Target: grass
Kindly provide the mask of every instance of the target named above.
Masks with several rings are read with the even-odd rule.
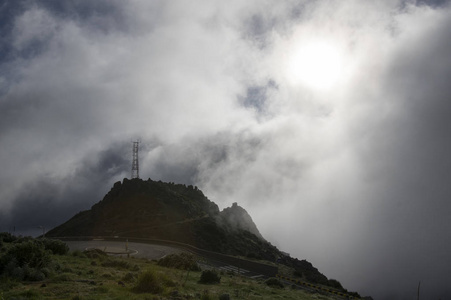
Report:
[[[160,266],[156,262],[143,259],[103,257],[90,258],[78,252],[65,255],[51,255],[52,262],[59,265],[58,271],[53,272],[44,280],[37,282],[18,281],[7,277],[0,277],[0,300],[15,299],[145,299],[224,299],[224,294],[228,294],[231,299],[299,299],[303,300],[318,299],[335,299],[332,297],[316,294],[310,294],[301,290],[294,289],[289,286],[275,288],[267,285],[264,280],[256,280],[232,274],[221,273],[221,280],[219,284],[198,284],[202,271],[190,271]]]

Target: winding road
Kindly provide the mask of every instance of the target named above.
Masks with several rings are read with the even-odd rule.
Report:
[[[93,240],[89,241],[64,241],[69,247],[71,251],[78,250],[83,251],[92,248],[96,248],[113,255],[127,255],[127,253],[132,256],[140,258],[155,259],[159,259],[165,256],[171,254],[176,253],[187,252],[177,248],[166,246],[160,245],[146,244],[140,243],[112,241],[98,240]]]
[[[198,262],[202,269],[208,269],[212,268],[229,272],[238,273],[250,278],[269,277],[274,276],[251,268],[248,264],[246,268],[243,264],[243,261],[239,259],[235,259],[234,263],[224,261],[224,258],[229,258],[231,257],[216,253],[215,258],[211,257],[212,253],[193,247],[187,249],[182,247],[172,247],[169,245],[164,245],[148,243],[144,243],[128,242],[123,240],[119,241],[114,241],[102,239],[91,239],[93,240],[79,241],[64,241],[72,251],[77,250],[83,251],[87,249],[95,248],[103,251],[110,255],[121,256],[128,256],[128,255],[140,258],[154,259],[157,260],[167,255],[177,253],[190,252],[203,258]],[[205,252],[210,255],[205,256]],[[254,264],[259,265],[261,264],[255,263]]]

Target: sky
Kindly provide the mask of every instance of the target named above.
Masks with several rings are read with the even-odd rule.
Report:
[[[53,228],[102,199],[114,183],[131,176],[132,142],[140,139],[139,162],[141,178],[196,185],[222,209],[236,202],[248,211],[264,237],[280,249],[300,259],[306,259],[328,277],[339,280],[346,288],[377,299],[414,299],[421,281],[420,297],[428,299],[451,299],[451,117],[451,5],[449,1],[380,0],[372,1],[348,0],[249,0],[245,1],[87,0],[2,0],[0,7],[0,230],[24,234],[39,231],[38,226]]]

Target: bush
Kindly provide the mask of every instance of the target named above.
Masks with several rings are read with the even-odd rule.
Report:
[[[230,295],[228,294],[222,294],[219,296],[219,300],[230,300]]]
[[[170,268],[174,268],[184,270],[196,271],[200,271],[200,268],[197,263],[194,255],[187,253],[182,253],[178,254],[171,254],[166,256],[158,261],[158,265]]]
[[[2,274],[20,281],[22,280],[35,281],[40,281],[45,280],[46,276],[44,272],[38,269],[29,267],[28,265],[20,266],[17,265],[17,261],[13,259],[12,261],[11,261],[6,265]]]
[[[62,282],[73,281],[73,279],[74,279],[72,274],[67,273],[64,273],[60,274],[53,279],[56,282]]]
[[[265,281],[265,284],[271,287],[279,288],[283,288],[284,287],[283,283],[282,283],[276,278],[270,278]]]
[[[104,278],[113,278],[113,275],[110,273],[103,273],[101,276]]]
[[[297,270],[295,270],[293,274],[295,277],[301,277],[302,279],[303,275],[302,272],[301,272]]]
[[[4,241],[3,242],[7,243],[11,243],[15,241],[18,238],[13,235],[7,232],[1,232],[0,235],[0,239]]]
[[[135,275],[132,273],[129,272],[123,276],[121,280],[127,282],[133,282],[135,279]]]
[[[137,282],[133,289],[134,292],[139,293],[148,293],[157,294],[163,292],[164,288],[160,281],[153,271],[149,270],[139,275]]]
[[[68,253],[69,252],[69,248],[66,243],[63,242],[59,240],[45,239],[41,239],[40,242],[42,242],[46,250],[50,250],[53,254],[62,255],[64,255]]]
[[[204,271],[203,271],[200,278],[199,283],[206,284],[213,284],[220,283],[220,280],[221,278],[216,271],[212,270],[206,270]]]
[[[7,271],[9,272],[4,272],[4,274],[8,275],[13,278],[19,280],[19,281],[24,280],[25,276],[25,271],[20,267],[15,266],[11,269]]]
[[[329,279],[328,284],[328,286],[338,289],[343,289],[342,285],[341,284],[338,280],[333,279]]]
[[[49,269],[51,268],[42,268],[40,271],[43,273],[46,278],[51,276],[53,272]]]
[[[56,263],[52,263],[50,254],[50,250],[46,250],[43,242],[27,238],[22,238],[14,240],[14,242],[4,254],[0,256],[0,275],[8,276],[17,280],[41,281],[50,275],[52,269],[56,269],[59,265]]]
[[[40,281],[44,280],[46,276],[45,275],[42,271],[36,269],[30,268],[26,270],[26,279],[30,281]]]
[[[23,242],[35,241],[33,240],[35,239],[30,236],[19,236],[18,238],[17,236],[13,242],[14,243],[25,243]]]
[[[247,258],[261,260],[263,259],[261,255],[260,254],[256,254],[256,253],[251,252],[246,254]]]
[[[134,271],[139,271],[139,266],[135,265],[123,260],[109,259],[101,263],[102,266],[105,267],[110,267],[120,269],[122,269]]]
[[[20,297],[21,296],[23,297],[15,298],[13,299],[42,299],[42,296],[38,291],[31,289],[28,290],[24,291],[20,293]]]
[[[205,290],[202,294],[200,299],[203,300],[211,300],[215,299],[210,293],[208,290]]]
[[[87,258],[87,256],[80,250],[75,250],[70,254],[74,257]]]
[[[16,244],[7,251],[0,259],[0,273],[3,272],[4,268],[8,262],[14,260],[19,267],[28,266],[28,267],[40,269],[46,267],[50,264],[51,260],[50,255],[45,249],[43,245],[34,241],[28,241]]]
[[[103,250],[92,248],[94,249],[88,249],[82,252],[89,258],[94,259],[102,259],[108,256],[107,255]]]

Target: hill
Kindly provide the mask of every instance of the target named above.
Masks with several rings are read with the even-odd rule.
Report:
[[[48,232],[46,236],[120,236],[171,240],[186,243],[204,249],[232,255],[249,255],[273,261],[280,255],[279,251],[264,240],[248,213],[242,208],[236,204],[222,211],[196,187],[158,181],[134,179],[132,180],[124,179],[122,183],[118,181],[102,200],[94,205],[90,210],[80,212],[68,221]]]
[[[335,280],[330,280],[316,269],[312,264],[305,260],[298,260],[282,252],[263,238],[252,219],[245,209],[235,203],[230,207],[220,211],[217,205],[211,201],[195,186],[137,179],[124,179],[122,183],[118,181],[101,201],[92,206],[90,210],[82,211],[66,222],[48,232],[47,237],[113,236],[170,240],[189,244],[199,248],[225,254],[244,257],[278,263],[290,269],[288,276],[297,277],[310,282],[321,284],[344,290],[339,282]]]
[[[200,270],[194,255],[185,253],[168,255],[158,261],[132,257],[113,257],[98,249],[68,251],[67,245],[62,242],[46,239],[19,238],[7,233],[0,233],[0,299],[137,299],[181,300],[186,299],[252,299],[267,300],[276,298],[310,300],[316,299],[333,300],[335,297],[315,294],[281,285],[279,281],[273,278],[266,280],[262,278],[256,279],[248,278],[231,271],[212,271],[208,269]]]

